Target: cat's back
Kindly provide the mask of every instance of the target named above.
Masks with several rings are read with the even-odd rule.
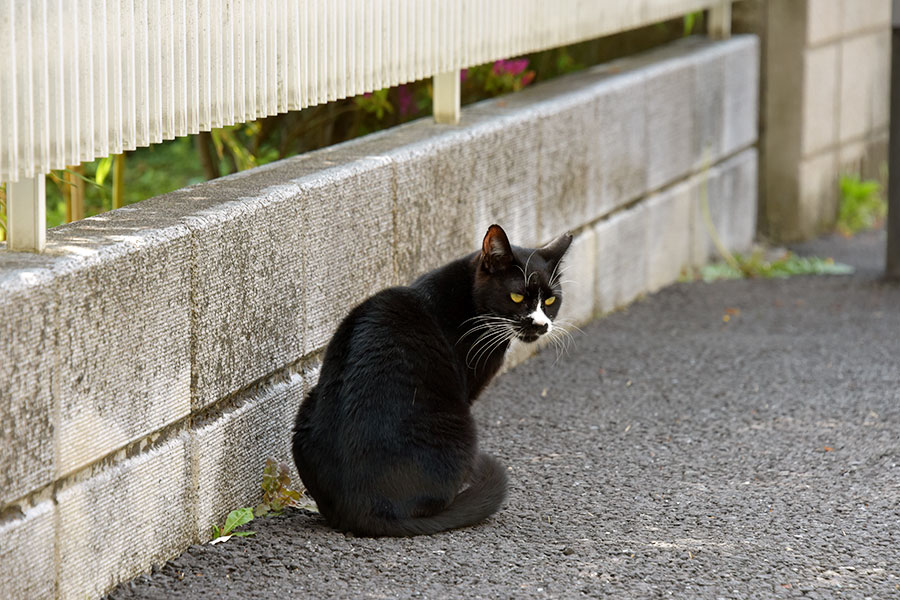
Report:
[[[402,394],[409,389],[440,384],[452,386],[460,375],[454,357],[453,348],[424,292],[412,287],[391,287],[377,293],[353,309],[339,326],[327,348],[319,384],[320,392],[327,394],[353,395],[365,390],[369,393],[384,390]],[[339,387],[330,384],[337,381],[341,382]]]

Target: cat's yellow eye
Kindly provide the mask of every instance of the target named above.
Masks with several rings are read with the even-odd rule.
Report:
[[[520,303],[524,300],[524,296],[521,294],[516,293],[512,292],[514,293],[510,293],[510,298],[516,303]]]
[[[544,304],[548,306],[552,305],[556,300],[556,296],[552,296],[544,300]]]

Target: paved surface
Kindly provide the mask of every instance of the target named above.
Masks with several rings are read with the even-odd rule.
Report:
[[[676,285],[584,329],[566,358],[546,352],[498,379],[477,407],[483,446],[510,467],[511,490],[508,505],[485,525],[424,538],[370,539],[347,537],[326,528],[318,517],[300,512],[254,522],[257,537],[192,548],[159,571],[118,587],[112,598],[452,598],[567,598],[588,597],[651,598],[900,598],[900,288],[876,282],[883,260],[884,237],[877,233],[848,242],[836,237],[799,248],[846,259],[860,267],[856,275]]]

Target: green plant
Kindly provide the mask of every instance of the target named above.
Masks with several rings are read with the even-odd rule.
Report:
[[[263,492],[263,500],[254,510],[255,516],[260,517],[271,514],[280,514],[286,507],[300,507],[304,492],[292,489],[289,466],[285,463],[277,461],[270,457],[266,462],[261,485]],[[302,507],[310,508],[308,503]]]
[[[697,23],[702,23],[703,19],[703,11],[694,11],[684,15],[683,20],[683,36],[686,37],[692,34]]]
[[[722,279],[757,278],[784,278],[797,275],[848,274],[854,272],[852,267],[829,258],[809,257],[799,257],[788,251],[776,259],[767,259],[764,250],[757,247],[750,255],[733,254],[734,264],[727,262],[715,263],[701,267],[698,271],[697,276],[707,282]]]
[[[252,521],[254,517],[252,508],[247,507],[231,511],[227,516],[223,528],[213,524],[213,540],[209,543],[214,544],[224,542],[234,536],[243,537],[255,535],[254,531],[236,531],[234,530]]]
[[[705,178],[700,183],[699,197],[701,213],[704,225],[713,244],[723,261],[703,266],[696,273],[692,273],[683,278],[689,280],[700,278],[707,282],[721,279],[754,278],[782,278],[794,275],[821,274],[846,274],[854,272],[850,265],[834,262],[831,258],[798,257],[787,251],[774,260],[768,259],[763,248],[757,248],[748,256],[730,252],[721,240],[711,218],[708,195],[707,182]]]
[[[880,182],[873,180],[861,180],[857,176],[845,175],[840,178],[840,185],[841,199],[836,227],[839,233],[846,236],[851,236],[860,231],[874,227],[887,215],[887,203],[883,197]]]

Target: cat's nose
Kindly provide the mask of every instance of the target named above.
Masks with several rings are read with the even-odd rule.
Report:
[[[542,310],[538,307],[534,312],[529,315],[531,319],[531,324],[536,333],[541,334],[546,334],[550,327],[550,320]]]

